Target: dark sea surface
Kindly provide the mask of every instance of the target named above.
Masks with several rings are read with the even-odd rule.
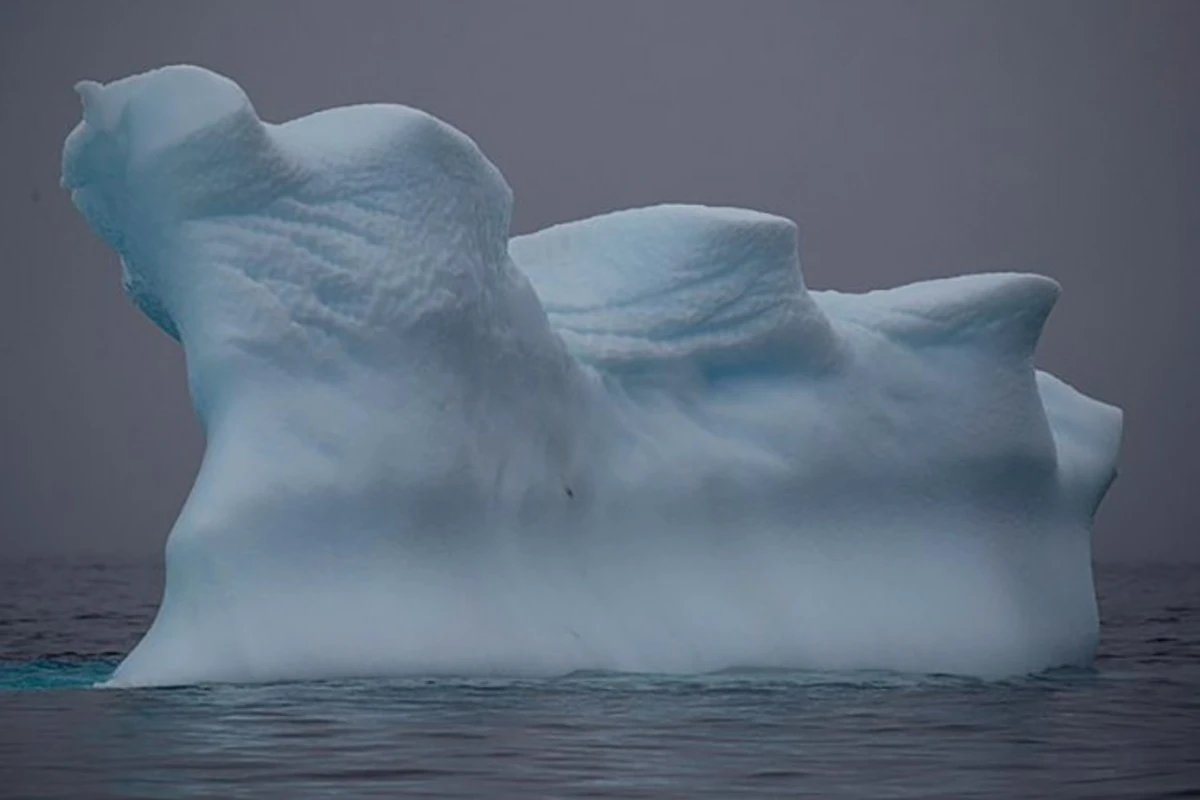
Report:
[[[1101,649],[1093,669],[1063,671],[1003,682],[892,674],[736,673],[690,677],[582,674],[547,680],[410,679],[130,690],[95,689],[148,626],[157,603],[162,575],[156,563],[0,562],[0,796],[7,798],[474,797],[784,797],[853,798],[1200,797],[1200,568],[1193,566],[1100,567],[1097,576],[1103,622]]]

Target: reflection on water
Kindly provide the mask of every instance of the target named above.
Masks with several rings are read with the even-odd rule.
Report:
[[[1147,797],[1170,792],[1200,791],[1200,626],[1200,590],[1191,569],[1102,571],[1103,646],[1095,671],[1068,671],[1003,683],[879,674],[737,673],[686,678],[584,674],[552,680],[411,679],[145,690],[77,689],[108,673],[116,661],[106,651],[127,631],[49,632],[38,641],[87,643],[93,652],[12,658],[18,640],[28,644],[30,622],[0,625],[7,661],[0,665],[0,686],[27,690],[0,692],[0,770],[4,796],[57,798],[486,796],[505,797],[819,796],[1010,797],[1044,796]],[[56,618],[66,627],[85,624],[69,607]]]

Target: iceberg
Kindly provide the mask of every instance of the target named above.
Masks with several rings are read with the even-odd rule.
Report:
[[[171,66],[106,84],[79,82],[83,117],[63,146],[63,184],[87,222],[120,256],[124,288],[140,310],[184,348],[190,393],[207,442],[200,472],[165,546],[166,586],[154,624],[110,679],[115,686],[411,674],[553,675],[585,670],[691,673],[735,668],[880,669],[998,677],[1090,662],[1099,632],[1089,544],[1093,515],[1115,473],[1122,414],[1034,368],[1034,347],[1060,289],[1052,279],[1026,274],[972,275],[859,294],[808,290],[800,269],[794,223],[752,210],[673,205],[625,210],[510,238],[511,190],[469,137],[424,112],[392,104],[331,109],[280,124],[263,123],[237,83],[199,67]]]

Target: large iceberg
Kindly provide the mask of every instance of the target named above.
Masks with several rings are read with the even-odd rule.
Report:
[[[134,685],[413,673],[557,674],[582,669],[690,673],[738,667],[873,668],[1001,676],[1090,661],[1098,631],[1090,552],[1090,522],[1115,472],[1122,413],[1033,368],[1034,345],[1060,289],[1052,279],[1023,274],[974,275],[861,294],[808,291],[799,268],[794,223],[752,210],[671,205],[620,211],[510,239],[511,192],[503,177],[467,136],[421,111],[389,104],[331,109],[282,124],[263,123],[236,83],[201,68],[176,65],[110,83],[80,82],[84,118],[65,141],[62,182],[91,226],[120,255],[125,287],[139,309],[184,347],[191,396],[208,441],[203,465],[166,546],[166,591],[151,630],[114,673],[113,684]]]

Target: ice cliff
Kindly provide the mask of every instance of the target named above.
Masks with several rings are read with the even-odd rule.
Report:
[[[1089,661],[1098,635],[1088,529],[1115,469],[1122,415],[1033,367],[1034,346],[1060,289],[1051,279],[1025,274],[975,275],[859,294],[808,291],[800,273],[793,222],[757,211],[677,205],[620,211],[509,239],[512,194],[503,177],[467,136],[421,111],[388,104],[332,109],[278,125],[262,122],[237,84],[204,69],[179,65],[104,84],[80,82],[84,116],[64,146],[63,183],[91,227],[120,255],[125,288],[141,311],[184,346],[190,392],[208,441],[203,465],[166,546],[166,590],[154,625],[113,676],[121,686],[408,673],[556,674],[581,669],[688,672],[737,667],[876,668],[999,676]]]

